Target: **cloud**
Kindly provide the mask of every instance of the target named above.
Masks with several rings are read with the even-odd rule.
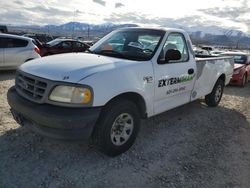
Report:
[[[163,27],[177,28],[181,28],[188,31],[202,31],[206,33],[209,29],[210,32],[216,31],[217,32],[221,31],[222,34],[226,29],[232,30],[230,29],[237,30],[241,30],[241,28],[236,25],[231,25],[230,27],[226,27],[218,20],[208,20],[208,19],[204,21],[204,17],[200,15],[196,15],[188,16],[181,18],[173,18],[153,17],[151,16],[146,14],[142,14],[134,12],[130,12],[128,13],[114,13],[109,17],[105,18],[104,21],[108,22],[119,23],[117,24],[126,23],[134,23],[143,26],[153,25]],[[250,23],[250,19],[249,22],[247,23]]]
[[[214,16],[222,18],[228,18],[234,20],[235,20],[240,17],[247,13],[249,13],[250,6],[248,5],[248,1],[246,0],[244,0],[240,6],[236,7],[232,7],[228,6],[224,7],[217,7],[206,9],[201,9],[197,10],[211,16]]]
[[[122,22],[126,23],[126,22],[130,23],[131,22],[142,24],[143,23],[147,24],[150,23],[159,23],[160,21],[160,20],[153,18],[154,19],[149,18],[149,16],[145,14],[141,14],[133,12],[129,12],[127,13],[113,13],[110,17],[104,18],[104,21],[111,22],[118,22],[116,23]]]
[[[108,17],[103,20],[107,22],[124,23],[131,23],[141,24],[156,25],[164,27],[166,26],[177,27],[181,27],[182,23],[184,26],[184,24],[189,26],[199,24],[203,23],[202,22],[199,18],[198,16],[194,16],[186,17],[181,19],[167,18],[157,17],[153,17],[147,14],[142,14],[133,12],[130,12],[126,13],[114,13],[109,17]]]
[[[13,2],[16,4],[19,5],[23,5],[25,4],[21,1],[17,0]]]
[[[83,12],[79,10],[76,10],[75,13],[78,14],[82,14]]]
[[[54,16],[68,16],[72,15],[73,16],[74,11],[66,11],[58,8],[43,6],[45,5],[38,5],[33,7],[29,7],[23,8],[28,11],[33,11],[31,12],[36,11],[34,12],[41,14],[39,15]]]
[[[115,3],[115,8],[119,8],[124,6],[124,4],[120,3]]]
[[[9,12],[5,12],[3,17],[0,12],[1,21],[3,22],[16,23],[22,23],[24,19],[25,20],[29,19],[29,17],[21,12],[11,12],[7,11]]]
[[[26,0],[27,1],[16,0],[0,1],[0,7],[3,7],[0,13],[0,20],[1,24],[19,24],[26,25],[30,24],[35,25],[40,25],[53,24],[57,25],[73,21],[85,23],[99,24],[105,22],[118,23],[130,23],[151,26],[149,25],[175,27],[192,27],[217,26],[232,29],[230,28],[236,29],[235,28],[250,32],[250,0],[218,0],[224,5],[218,4],[214,4],[214,8],[200,8],[205,6],[198,5],[189,13],[183,14],[185,13],[180,12],[177,20],[170,13],[165,15],[164,11],[159,12],[147,11],[152,5],[159,6],[156,0],[153,4],[149,3],[142,8],[135,6],[142,3],[147,4],[142,0],[127,0],[129,1],[114,0],[110,2],[106,0],[88,0],[84,1],[80,0],[73,0],[69,1],[63,0],[48,0],[38,1]],[[189,3],[197,1],[193,0]],[[212,3],[209,7],[213,7]]]
[[[219,19],[228,20],[235,23],[239,24],[244,25],[245,29],[245,31],[250,32],[250,28],[249,21],[250,21],[249,16],[250,5],[247,0],[240,1],[236,0],[234,1],[238,3],[238,6],[234,6],[218,7],[211,8],[205,9],[198,9],[198,11],[199,11],[206,15],[214,17]],[[228,0],[222,0],[225,1],[230,1]],[[236,26],[232,26],[230,27],[234,27]],[[242,28],[237,28],[240,29]]]
[[[202,9],[198,10],[208,15],[214,16],[222,18],[226,18],[235,19],[243,15],[244,14],[249,12],[249,8],[247,7],[238,7],[240,8],[232,7],[227,7],[223,8],[216,7],[216,8],[206,9]]]
[[[5,9],[4,10],[0,12],[0,21],[2,24],[27,25],[31,24],[32,25],[58,24],[60,24],[64,23],[68,21],[72,21],[74,13],[74,11],[62,9],[57,6],[45,6],[46,3],[42,4],[39,4],[26,1],[22,4],[18,4],[17,0],[12,2],[0,2],[0,7],[5,7]]]
[[[106,2],[103,0],[94,0],[92,1],[103,6],[106,6]]]

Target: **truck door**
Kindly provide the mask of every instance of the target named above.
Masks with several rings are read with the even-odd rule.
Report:
[[[165,42],[158,59],[154,64],[155,76],[155,90],[154,109],[154,113],[157,114],[186,103],[190,101],[191,92],[192,92],[195,80],[196,66],[194,58],[189,52],[187,43],[183,34],[174,32],[169,34]],[[173,49],[178,50],[181,54],[181,60],[171,60],[167,62],[165,60],[165,54],[169,49]]]

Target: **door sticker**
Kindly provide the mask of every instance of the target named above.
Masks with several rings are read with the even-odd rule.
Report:
[[[177,83],[182,83],[190,81],[194,78],[194,75],[186,75],[184,76],[178,77],[166,79],[163,79],[159,80],[158,85],[158,87],[162,87],[170,85],[179,84]]]
[[[180,92],[185,90],[187,88],[184,86],[182,87],[176,88],[168,90],[166,93],[166,95],[168,95]]]

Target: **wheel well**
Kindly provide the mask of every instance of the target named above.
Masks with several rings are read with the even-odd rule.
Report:
[[[27,62],[31,60],[33,60],[33,58],[29,58],[31,59],[28,59],[24,62]]]
[[[105,106],[107,106],[109,104],[114,102],[115,101],[123,99],[129,100],[136,104],[137,107],[142,118],[147,118],[146,106],[145,101],[141,95],[137,93],[131,92],[126,92],[128,93],[124,93],[117,96],[113,98],[108,102],[107,102]]]
[[[226,78],[225,74],[223,74],[217,79],[221,79],[224,83],[225,85]]]

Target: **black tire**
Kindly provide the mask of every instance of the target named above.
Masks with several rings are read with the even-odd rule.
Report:
[[[139,131],[140,125],[140,116],[136,105],[132,102],[128,100],[125,100],[121,99],[123,100],[118,100],[107,105],[101,114],[99,119],[95,127],[93,134],[92,139],[94,143],[98,148],[98,149],[104,153],[109,156],[116,156],[128,150],[133,144],[136,138]],[[122,133],[119,134],[115,131],[121,132],[121,129],[125,130],[123,126],[123,128],[114,129],[114,127],[115,123],[119,120],[117,118],[121,117],[125,114],[126,115],[127,114],[133,119],[132,124],[133,122],[133,128],[131,132],[126,132],[126,134],[130,133],[130,136],[125,139],[129,139],[126,142],[120,138],[119,143],[120,142],[124,141],[125,142],[121,145],[117,145],[113,142],[119,142],[114,137],[112,141],[112,135],[117,134],[118,138]],[[117,125],[120,126],[122,125]]]
[[[247,74],[245,73],[243,77],[241,87],[245,87],[248,81]]]
[[[224,86],[224,81],[222,79],[218,79],[211,93],[205,96],[205,101],[207,105],[211,107],[214,107],[218,106],[219,103],[223,94]]]

